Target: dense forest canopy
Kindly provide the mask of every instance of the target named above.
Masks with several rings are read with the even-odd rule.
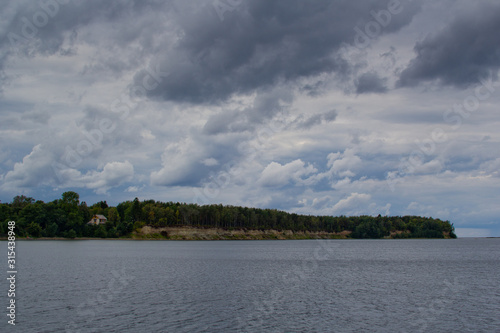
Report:
[[[108,238],[129,237],[132,232],[145,226],[160,227],[188,226],[199,228],[243,229],[264,230],[282,230],[338,233],[349,230],[349,238],[381,238],[390,236],[394,238],[442,238],[447,237],[456,238],[453,225],[449,221],[417,216],[350,216],[322,216],[302,215],[271,209],[248,208],[216,204],[199,206],[195,204],[149,200],[141,201],[137,199],[120,203],[115,207],[109,207],[105,200],[89,206],[84,202],[80,202],[78,193],[70,191],[62,194],[62,198],[46,203],[23,195],[15,197],[11,203],[0,203],[0,236],[6,236],[8,221],[16,221],[16,236],[21,237],[62,237],[66,238],[87,237]],[[107,219],[106,224],[94,225],[87,224],[95,214],[104,215]]]

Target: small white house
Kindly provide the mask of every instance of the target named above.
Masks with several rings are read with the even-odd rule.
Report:
[[[92,218],[88,223],[89,224],[97,225],[104,224],[107,222],[107,218],[104,216],[99,214],[95,214]]]

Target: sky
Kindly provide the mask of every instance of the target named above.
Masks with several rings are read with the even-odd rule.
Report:
[[[329,0],[201,0],[141,1],[53,0],[31,1],[0,1],[0,202],[11,202],[14,196],[23,194],[47,202],[60,198],[64,191],[76,191],[89,205],[105,199],[110,205],[135,199],[272,208],[303,214],[324,215],[411,215],[430,216],[453,222],[459,236],[500,236],[500,133],[500,78],[500,3],[495,0],[376,0],[365,1]]]

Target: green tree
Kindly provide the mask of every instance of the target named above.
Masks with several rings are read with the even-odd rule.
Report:
[[[36,201],[34,199],[30,197],[26,197],[25,195],[19,195],[14,197],[12,203],[12,207],[16,209],[21,209],[28,205],[32,204]]]
[[[11,208],[8,204],[1,204],[0,202],[0,222],[1,222],[12,219],[11,218],[11,213],[12,215]]]
[[[77,210],[69,213],[66,225],[66,229],[72,229],[76,231],[77,230],[78,230],[78,234],[79,232],[80,234],[83,227],[84,222],[82,217]]]
[[[19,219],[27,225],[32,222],[35,222],[44,227],[46,226],[46,214],[45,205],[42,203],[36,203],[34,204],[30,204],[25,206],[19,213]]]
[[[141,217],[142,211],[140,202],[138,198],[136,197],[133,202],[132,205],[132,212],[131,210],[132,218],[132,222],[141,221]]]
[[[113,227],[107,231],[107,237],[110,238],[114,238],[118,237],[117,228],[115,227]]]
[[[79,212],[80,215],[85,223],[86,223],[90,220],[92,216],[90,208],[87,206],[86,202],[81,202],[78,208]]]
[[[62,194],[62,203],[70,206],[75,207],[79,205],[79,194],[75,192],[71,191],[67,191]]]
[[[117,226],[120,221],[120,216],[118,211],[117,208],[113,207],[110,207],[108,211],[108,215],[107,217],[109,222],[113,224],[113,226]]]
[[[28,226],[27,225],[26,232],[33,237],[37,238],[41,236],[42,230],[41,226],[37,223],[36,222],[31,222]]]
[[[67,238],[71,238],[72,239],[76,238],[77,234],[75,230],[74,229],[70,229],[67,234]]]
[[[96,228],[94,236],[100,238],[106,238],[107,236],[107,232],[104,225],[100,225],[100,226]]]
[[[58,231],[58,227],[56,223],[54,222],[50,224],[49,225],[46,230],[45,233],[47,237],[54,237],[56,236]]]
[[[364,220],[366,221],[361,222],[355,229],[351,236],[354,238],[370,238],[374,239],[381,238],[385,235],[385,232],[380,224],[381,223],[377,223],[374,221],[370,221]]]

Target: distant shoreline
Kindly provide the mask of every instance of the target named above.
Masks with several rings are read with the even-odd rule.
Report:
[[[14,234],[18,237],[49,239],[156,239],[189,240],[290,239],[328,239],[439,238],[456,238],[455,229],[452,222],[430,217],[416,216],[376,216],[364,215],[354,216],[304,215],[267,208],[255,208],[217,204],[201,205],[192,203],[166,202],[151,200],[140,201],[137,197],[133,200],[120,203],[115,207],[110,207],[104,200],[89,207],[85,202],[80,202],[78,193],[71,191],[63,193],[61,198],[48,203],[22,195],[14,197],[11,203],[0,203],[0,210],[3,222],[0,222],[0,237]]]
[[[228,239],[179,239],[157,238],[135,238],[131,237],[109,238],[93,238],[89,237],[71,238],[58,237],[50,238],[47,237],[33,238],[20,237],[15,239],[18,241],[52,241],[56,240],[67,241],[94,240],[109,240],[124,241],[128,240],[141,241],[187,241],[196,241],[225,240],[294,240],[317,240],[321,239],[328,240],[374,240],[402,240],[401,238],[397,239],[388,237],[386,238],[372,239],[364,238],[366,239],[346,238],[312,238],[280,239],[234,239],[236,238]],[[494,236],[496,237],[489,236],[487,237],[458,237],[455,239],[500,239],[500,237]],[[403,240],[421,239],[448,240],[453,238],[407,238]],[[0,237],[0,241],[8,241],[7,237]]]
[[[18,237],[17,240],[24,240],[28,241],[35,240],[115,240],[184,240],[188,241],[205,240],[303,240],[326,239],[357,239],[351,237],[352,231],[333,232],[319,231],[303,231],[281,230],[232,229],[214,228],[201,228],[184,226],[170,227],[161,227],[157,228],[150,226],[145,226],[133,232],[127,237],[112,238],[84,237],[67,238],[61,237],[41,237],[37,238],[27,237]],[[393,231],[390,235],[379,239],[436,239],[436,238],[403,238],[397,237],[405,231]],[[444,238],[437,239],[452,239],[449,235],[443,234]],[[7,238],[0,238],[0,240],[7,240]]]

